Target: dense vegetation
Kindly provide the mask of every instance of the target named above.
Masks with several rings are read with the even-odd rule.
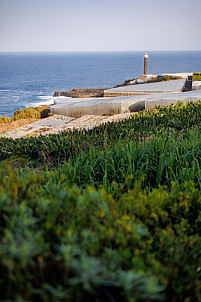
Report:
[[[43,137],[12,140],[3,138],[0,141],[0,157],[1,161],[0,188],[0,288],[2,301],[102,301],[106,302],[113,301],[175,301],[180,302],[201,301],[201,174],[200,170],[201,158],[201,135],[200,131],[201,111],[201,102],[161,107],[137,114],[125,121],[103,125],[88,131],[82,130]]]
[[[29,107],[22,110],[18,110],[14,113],[14,117],[10,118],[11,117],[0,116],[0,125],[8,123],[22,119],[36,118],[41,119],[39,118],[44,118],[48,116],[48,106],[46,105],[42,106],[36,107]]]
[[[201,81],[201,73],[193,73],[193,81]]]

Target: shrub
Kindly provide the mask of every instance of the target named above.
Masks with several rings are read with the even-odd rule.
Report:
[[[22,119],[37,118],[35,119],[45,118],[49,116],[49,109],[48,111],[49,106],[45,105],[44,106],[34,107],[29,107],[22,110],[18,110],[14,113],[14,117],[10,118],[11,117],[0,116],[0,125],[3,124],[9,123],[15,121]]]
[[[0,125],[10,123],[12,120],[12,118],[3,116],[0,116]]]
[[[22,110],[19,110],[14,113],[14,120],[24,119],[31,118],[41,118],[48,117],[48,106],[41,106],[39,107],[29,107]]]
[[[39,301],[148,301],[200,301],[201,271],[201,241],[200,232],[201,194],[192,182],[185,182],[182,192],[178,183],[172,183],[170,192],[163,186],[150,192],[136,183],[134,189],[123,193],[120,185],[114,184],[115,193],[113,198],[102,189],[96,190],[92,187],[88,187],[82,194],[77,186],[71,188],[57,184],[52,181],[47,191],[47,182],[44,175],[36,176],[29,174],[25,180],[10,173],[5,180],[3,173],[0,177],[0,266],[1,270],[0,283],[1,299]]]
[[[193,73],[193,81],[201,81],[201,73]]]

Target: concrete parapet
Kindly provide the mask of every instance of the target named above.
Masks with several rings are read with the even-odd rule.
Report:
[[[196,102],[199,100],[196,98],[190,98],[188,99],[182,100],[174,99],[176,100],[170,99],[171,100],[166,99],[154,100],[156,101],[150,100],[146,100],[145,103],[145,109],[148,110],[155,108],[155,107],[160,105],[161,106],[168,106],[172,104],[178,104],[176,103],[181,102],[186,103],[191,101],[192,102]]]
[[[195,90],[201,90],[201,81],[193,81],[192,85],[192,89]]]
[[[98,104],[90,106],[86,106],[66,107],[58,108],[51,107],[50,110],[51,112],[56,114],[60,114],[71,117],[78,118],[84,115],[104,115],[102,114],[108,115],[112,115],[120,113],[122,113],[121,108],[121,103],[111,103],[113,104],[107,103],[100,103],[102,104]]]
[[[134,112],[139,111],[144,109],[145,105],[145,101],[141,97],[136,99],[133,97],[116,97],[114,98],[102,98],[84,99],[81,101],[80,99],[60,98],[55,101],[55,105],[51,106],[50,109],[51,112],[58,115],[62,115],[76,118],[80,117],[84,115],[111,115],[118,114],[126,112]]]
[[[141,111],[145,109],[145,100],[141,101],[138,101],[132,104],[129,104],[128,110],[131,112],[137,112]]]

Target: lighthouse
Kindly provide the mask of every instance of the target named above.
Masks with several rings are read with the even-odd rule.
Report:
[[[149,57],[147,53],[144,55],[144,75],[147,75],[148,69],[148,57]]]

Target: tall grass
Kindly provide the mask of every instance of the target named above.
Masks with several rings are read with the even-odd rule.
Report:
[[[143,186],[152,189],[160,185],[164,185],[170,188],[172,181],[176,181],[181,185],[186,181],[192,181],[196,183],[198,188],[201,188],[201,174],[200,170],[201,160],[201,133],[197,127],[180,135],[180,137],[164,134],[161,137],[153,136],[142,143],[138,141],[125,143],[121,139],[111,148],[107,148],[101,151],[95,148],[91,147],[89,152],[77,152],[66,161],[54,169],[54,173],[49,172],[49,166],[43,174],[46,183],[59,183],[64,186],[67,185],[71,186],[75,184],[83,189],[90,185],[97,188],[102,184],[107,191],[111,192],[115,182],[119,185],[124,185],[128,178],[133,179],[129,183],[129,187],[133,188],[136,181],[143,180]],[[20,173],[20,177],[25,177],[27,175],[23,169]],[[28,168],[27,172],[29,175],[30,171]],[[39,172],[35,171],[36,175]]]
[[[132,175],[133,179],[133,183],[145,176],[144,185],[151,188],[160,185],[167,185],[169,188],[172,180],[181,183],[191,180],[197,183],[200,188],[201,182],[200,174],[201,154],[201,135],[199,131],[195,130],[190,132],[187,136],[178,139],[164,135],[158,139],[154,138],[141,144],[137,142],[133,142],[122,144],[121,140],[111,149],[107,149],[100,152],[95,149],[90,149],[89,154],[80,153],[76,157],[71,159],[58,169],[59,173],[67,176],[65,182],[71,185],[75,183],[80,186],[86,187],[89,183],[97,188],[99,184],[103,184],[106,188],[114,182],[120,184],[124,184],[127,177]]]
[[[199,127],[201,119],[201,102],[196,103],[180,104],[173,105],[166,107],[159,107],[153,110],[141,112],[133,116],[126,120],[115,123],[105,124],[88,131],[84,130],[68,132],[64,132],[58,135],[54,134],[47,136],[34,137],[23,139],[16,139],[15,141],[11,139],[0,138],[0,160],[4,160],[14,155],[22,155],[38,163],[50,163],[57,166],[58,161],[62,162],[67,161],[69,157],[74,156],[76,152],[88,152],[92,146],[99,149],[103,149],[118,142],[120,137],[125,142],[141,141],[142,142],[153,135],[160,136],[165,132],[169,135],[169,132],[177,134],[182,131],[186,131],[196,125]]]

